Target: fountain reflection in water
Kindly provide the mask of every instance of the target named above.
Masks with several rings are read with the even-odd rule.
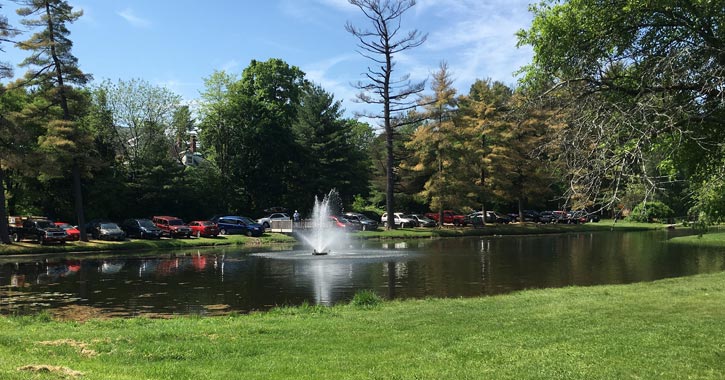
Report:
[[[305,232],[298,232],[298,236],[313,250],[312,255],[326,255],[332,252],[333,248],[338,249],[348,244],[348,239],[344,231],[336,227],[332,222],[331,217],[339,201],[339,196],[336,190],[332,189],[321,201],[316,196],[312,214],[312,228]]]

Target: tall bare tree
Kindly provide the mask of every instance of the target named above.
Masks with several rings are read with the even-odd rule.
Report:
[[[366,116],[382,119],[386,136],[386,194],[387,228],[394,228],[394,186],[395,182],[394,171],[395,162],[393,149],[396,123],[394,117],[418,106],[414,95],[421,93],[425,87],[425,81],[411,82],[409,74],[393,77],[395,65],[394,56],[404,51],[418,47],[425,42],[427,35],[415,29],[406,33],[401,30],[402,15],[416,4],[416,0],[349,0],[349,3],[359,8],[372,25],[370,29],[357,27],[348,22],[345,27],[348,32],[358,39],[359,54],[374,62],[364,75],[366,80],[358,81],[354,86],[361,91],[356,98],[364,103],[382,106],[383,112]]]

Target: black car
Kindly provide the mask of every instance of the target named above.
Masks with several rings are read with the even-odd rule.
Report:
[[[135,237],[143,239],[159,239],[162,235],[163,231],[159,228],[149,219],[127,219],[122,223],[121,227],[128,237]]]
[[[376,221],[369,218],[363,214],[357,213],[348,212],[343,215],[345,219],[346,219],[351,223],[356,225],[357,229],[365,231],[373,231],[378,229],[378,224]]]

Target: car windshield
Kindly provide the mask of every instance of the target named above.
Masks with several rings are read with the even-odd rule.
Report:
[[[239,220],[246,224],[255,224],[256,222],[247,217],[240,217]]]
[[[39,221],[36,223],[39,228],[44,228],[55,227],[55,225],[49,221]]]
[[[144,220],[139,220],[138,222],[141,227],[152,228],[156,227],[154,223],[150,220],[146,219],[142,219]]]
[[[103,229],[116,229],[118,228],[116,224],[114,223],[102,223],[101,225],[100,223],[100,228]]]
[[[57,225],[58,227],[63,229],[66,230],[74,228],[69,224],[67,223],[62,223]]]
[[[205,222],[201,222],[200,225],[205,226],[214,226],[215,224],[214,222],[208,221],[203,221]]]
[[[182,220],[178,219],[170,219],[168,222],[169,225],[176,226],[182,225],[184,224]]]

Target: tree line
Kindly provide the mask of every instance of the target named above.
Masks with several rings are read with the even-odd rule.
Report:
[[[27,74],[0,87],[0,194],[0,237],[7,242],[7,215],[45,215],[82,224],[86,218],[121,218],[166,213],[189,219],[224,213],[258,214],[272,207],[308,209],[314,197],[336,187],[346,209],[376,211],[506,208],[520,212],[526,207],[610,209],[615,213],[645,201],[663,201],[681,215],[692,213],[715,222],[725,209],[723,165],[723,64],[722,6],[717,3],[673,2],[677,6],[643,4],[621,0],[601,8],[586,1],[544,2],[532,8],[535,17],[531,27],[518,33],[520,44],[534,46],[534,59],[517,87],[486,79],[477,80],[465,95],[456,94],[448,64],[442,63],[430,80],[428,95],[424,95],[425,83],[410,83],[405,74],[381,87],[391,78],[395,54],[425,43],[425,36],[416,31],[387,37],[399,45],[366,41],[371,32],[348,24],[347,30],[360,38],[370,57],[381,53],[382,70],[369,69],[368,82],[358,83],[359,99],[382,107],[383,133],[377,134],[371,125],[344,116],[341,101],[304,77],[306,73],[282,60],[253,61],[239,74],[220,71],[207,76],[198,109],[192,109],[174,92],[139,79],[95,82],[78,68],[67,25],[82,16],[64,0],[25,0],[19,14],[35,34],[18,42],[19,31],[0,16],[0,48],[9,42],[29,52],[21,66]],[[399,28],[399,18],[415,1],[350,0],[372,18],[373,26],[384,20]],[[12,64],[0,64],[0,75],[11,78]],[[615,17],[621,11],[629,12],[629,18]],[[183,165],[191,154],[191,165]]]

